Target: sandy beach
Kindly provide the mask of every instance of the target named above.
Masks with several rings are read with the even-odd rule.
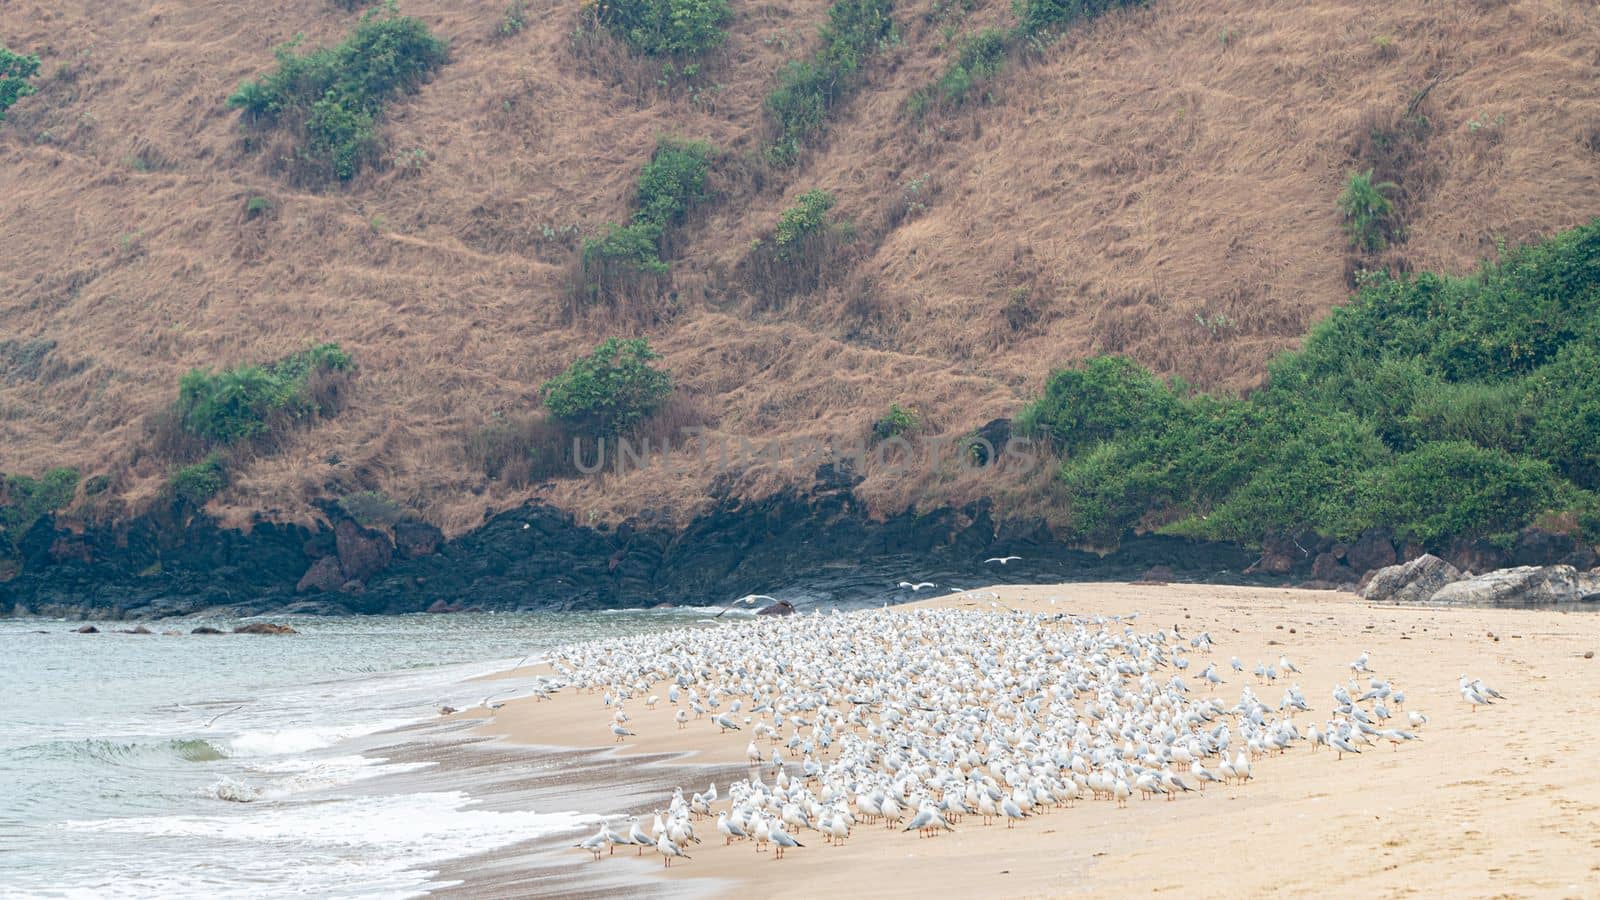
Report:
[[[689,849],[693,858],[664,870],[652,852],[641,861],[571,852],[573,886],[616,865],[647,879],[702,880],[696,894],[810,898],[861,893],[879,897],[926,895],[1018,897],[1174,892],[1191,897],[1335,892],[1339,895],[1600,896],[1600,775],[1593,763],[1600,740],[1600,657],[1600,617],[1591,611],[1455,609],[1372,605],[1352,595],[1293,590],[1187,585],[1076,584],[991,588],[1011,610],[1139,616],[1138,631],[1178,628],[1185,637],[1208,631],[1216,646],[1191,652],[1185,678],[1197,695],[1209,693],[1198,672],[1213,660],[1226,681],[1215,693],[1230,706],[1246,684],[1273,705],[1290,679],[1300,684],[1313,710],[1298,719],[1303,725],[1329,716],[1333,686],[1349,681],[1349,662],[1369,650],[1373,669],[1409,695],[1404,708],[1428,715],[1418,740],[1393,749],[1384,743],[1340,760],[1301,742],[1282,755],[1258,758],[1252,782],[1178,796],[1175,800],[1088,801],[1029,818],[1013,829],[964,817],[954,833],[928,839],[862,822],[845,846],[830,846],[814,831],[798,836],[806,845],[777,860],[743,842],[725,847],[710,818],[695,825],[704,842]],[[599,749],[618,756],[676,754],[685,765],[743,765],[749,732],[721,734],[708,717],[679,730],[665,699],[652,711],[636,700],[627,707],[636,736],[614,745],[601,695],[563,690],[553,701],[512,700],[479,730],[525,745]],[[1483,679],[1506,697],[1475,712],[1456,690],[1461,672]],[[1249,674],[1257,662],[1274,662],[1286,653],[1304,672],[1270,687]],[[924,601],[921,605],[990,607],[955,595]],[[684,781],[685,793],[705,790],[706,784]],[[1245,663],[1243,674],[1227,666],[1234,655]]]

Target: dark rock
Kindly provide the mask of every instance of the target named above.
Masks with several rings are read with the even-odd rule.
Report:
[[[1435,603],[1464,606],[1501,606],[1524,607],[1577,602],[1580,597],[1576,572],[1569,565],[1543,566],[1527,566],[1501,569],[1445,585],[1432,595],[1430,600]]]
[[[1394,544],[1386,532],[1374,529],[1364,532],[1354,543],[1349,546],[1344,555],[1345,561],[1353,571],[1362,573],[1396,564],[1397,560]]]
[[[190,635],[221,635],[226,633],[220,629],[209,626],[198,626],[190,631]]]
[[[352,579],[344,583],[339,589],[341,593],[348,594],[361,594],[365,592],[366,586],[359,580]]]
[[[1170,567],[1162,565],[1156,565],[1146,570],[1131,584],[1150,585],[1164,585],[1176,580],[1176,575]]]
[[[796,608],[790,601],[784,600],[779,600],[774,603],[769,604],[756,611],[755,615],[770,616],[787,616],[796,613]]]
[[[1509,564],[1509,556],[1505,550],[1484,540],[1460,543],[1451,548],[1449,559],[1459,570],[1475,572],[1485,572],[1501,569]]]
[[[1572,535],[1547,531],[1530,525],[1519,532],[1510,554],[1510,563],[1514,566],[1539,566],[1553,564],[1571,554],[1578,547],[1578,542]]]
[[[150,635],[155,633],[143,625],[141,625],[131,629],[126,629],[121,631],[121,633],[133,635]]]
[[[352,520],[347,519],[338,523],[334,531],[338,559],[346,580],[363,582],[387,568],[393,557],[393,548],[387,536],[380,532],[362,527]]]
[[[235,627],[232,633],[239,634],[262,635],[288,635],[299,634],[296,630],[289,626],[280,624],[257,622]]]
[[[345,579],[338,558],[334,556],[326,556],[315,561],[296,584],[296,593],[317,592],[333,592],[339,590]]]
[[[1336,555],[1331,551],[1326,551],[1318,555],[1313,562],[1311,571],[1314,580],[1338,584],[1355,581],[1357,577],[1353,570],[1341,563]]]
[[[96,626],[90,625],[85,625],[75,630],[75,633],[86,634],[97,634],[101,632]]]
[[[410,521],[401,521],[394,526],[396,549],[403,558],[414,559],[434,554],[444,542],[444,535],[438,528],[426,522]]]
[[[1453,565],[1431,554],[1424,554],[1406,563],[1387,567],[1377,571],[1361,591],[1361,597],[1370,600],[1384,602],[1424,602],[1444,586],[1461,578],[1461,573]]]

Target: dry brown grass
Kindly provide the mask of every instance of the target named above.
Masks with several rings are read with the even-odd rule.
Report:
[[[461,438],[500,418],[532,415],[538,385],[607,335],[647,333],[719,435],[850,440],[891,402],[914,407],[952,436],[1017,409],[1054,366],[1097,352],[1120,352],[1203,385],[1240,390],[1258,382],[1265,362],[1345,296],[1345,243],[1334,206],[1363,117],[1399,108],[1432,79],[1427,189],[1410,203],[1402,264],[1460,273],[1504,244],[1534,239],[1600,214],[1600,89],[1593,5],[1566,0],[1414,5],[1164,0],[1090,24],[994,82],[995,104],[909,126],[899,113],[906,96],[935,77],[946,56],[924,1],[901,6],[904,43],[870,65],[865,88],[838,110],[827,141],[790,174],[762,170],[760,101],[778,64],[811,50],[826,0],[742,5],[698,92],[659,90],[604,49],[579,52],[571,39],[577,9],[530,10],[525,31],[495,39],[504,0],[410,7],[453,43],[455,61],[388,115],[389,159],[343,187],[311,191],[283,175],[272,145],[252,151],[223,97],[270,64],[270,47],[302,31],[311,45],[337,40],[354,18],[323,0],[290,0],[266,15],[250,5],[17,0],[0,8],[6,44],[42,53],[41,93],[18,104],[0,131],[0,340],[56,342],[33,376],[0,370],[0,470],[30,472],[61,464],[115,474],[119,503],[152,496],[168,472],[156,456],[130,454],[186,369],[274,359],[326,339],[341,342],[361,364],[341,415],[248,462],[214,507],[230,519],[309,517],[311,497],[378,489],[455,533],[481,522],[485,514],[538,496],[597,521],[648,508],[682,518],[704,503],[713,475],[695,469],[548,482],[486,479]],[[675,239],[673,280],[652,316],[567,315],[565,280],[581,237],[626,216],[633,179],[661,133],[708,139],[741,163],[716,176],[721,202]],[[777,306],[758,303],[732,273],[797,190],[831,190],[860,238],[815,292]],[[1048,477],[874,472],[860,491],[880,511],[994,494],[1018,512],[1049,511]],[[750,495],[809,480],[809,469],[759,463],[723,483]],[[964,28],[1005,19],[1005,3],[974,10]]]

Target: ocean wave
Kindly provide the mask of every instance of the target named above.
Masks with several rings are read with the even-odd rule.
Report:
[[[82,761],[115,765],[135,765],[175,758],[191,762],[207,762],[228,758],[230,753],[227,747],[202,738],[156,738],[145,740],[134,739],[124,740],[99,739],[55,740],[8,749],[0,753],[0,757],[21,761],[31,760]]]
[[[384,720],[370,723],[297,727],[266,730],[249,730],[230,737],[228,743],[230,755],[236,757],[259,757],[301,754],[335,745],[351,739],[412,724],[416,718]]]

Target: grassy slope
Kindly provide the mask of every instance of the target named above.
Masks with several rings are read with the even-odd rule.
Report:
[[[992,104],[912,127],[897,116],[904,97],[936,76],[947,55],[927,1],[901,5],[902,45],[868,67],[867,88],[837,114],[828,144],[762,190],[725,173],[715,186],[730,197],[686,228],[674,267],[681,313],[645,329],[680,382],[718,415],[721,432],[754,437],[862,434],[892,401],[920,409],[934,430],[956,433],[1017,409],[1055,364],[1112,351],[1210,388],[1256,384],[1268,359],[1346,296],[1344,240],[1334,208],[1358,119],[1402,107],[1430,79],[1432,177],[1400,252],[1416,267],[1461,273],[1496,249],[1581,223],[1600,211],[1600,159],[1583,139],[1600,120],[1593,10],[1575,2],[1461,3],[1418,8],[1161,0],[1083,28],[995,83]],[[325,0],[295,0],[268,17],[244,8],[22,1],[0,12],[0,39],[44,57],[40,93],[17,104],[0,133],[0,339],[57,341],[38,378],[0,370],[0,471],[115,470],[188,367],[274,359],[321,340],[339,341],[361,364],[346,412],[242,472],[217,507],[303,517],[310,496],[379,488],[455,532],[531,494],[484,482],[463,460],[460,437],[498,413],[530,408],[537,385],[608,334],[640,330],[629,321],[564,320],[560,292],[577,238],[626,215],[632,178],[663,131],[753,153],[763,132],[758,108],[776,65],[809,50],[826,5],[818,0],[736,5],[728,45],[713,62],[714,99],[695,103],[609,61],[574,57],[571,7],[532,8],[522,34],[492,38],[505,4],[490,0],[417,13],[452,43],[454,61],[417,95],[395,105],[386,126],[394,156],[419,147],[429,161],[360,175],[347,189],[304,190],[273,171],[273,149],[249,153],[225,94],[270,65],[270,47],[302,31],[312,45],[338,40],[355,17]],[[729,273],[798,192],[828,188],[864,236],[859,255],[822,292],[774,307],[747,298]],[[599,518],[655,506],[685,511],[705,493],[706,477],[656,475],[559,484],[536,493]],[[878,474],[862,490],[883,509],[992,489],[994,485]],[[149,497],[166,471],[148,458],[119,473],[123,498]],[[1007,4],[990,3],[964,17],[960,29],[1009,20]],[[905,183],[923,177],[927,208],[900,218]],[[999,312],[1016,293],[1037,320],[1016,331]],[[793,473],[752,470],[741,484],[753,493],[784,483]],[[251,196],[270,199],[269,216],[246,216]],[[1231,322],[1213,333],[1195,315]]]

